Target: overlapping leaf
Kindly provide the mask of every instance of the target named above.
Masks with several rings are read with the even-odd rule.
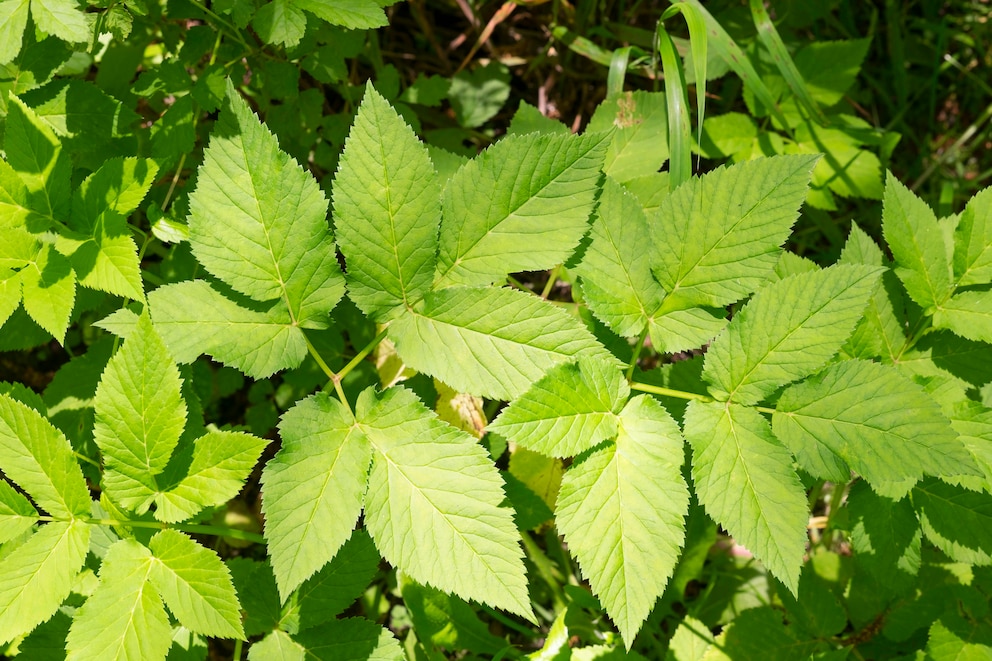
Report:
[[[666,101],[664,93],[638,90],[605,99],[596,109],[586,130],[590,132],[614,131],[604,159],[603,171],[618,182],[626,182],[637,177],[657,173],[669,156]]]
[[[437,283],[441,286],[460,285],[486,285],[503,279],[508,273],[551,268],[567,258],[585,233],[594,205],[607,137],[603,134],[573,135],[547,134],[506,137],[461,168],[447,183],[443,196],[443,218],[440,236]]]
[[[31,528],[37,521],[39,516],[37,511],[23,494],[17,491],[6,481],[0,479],[0,544],[4,543],[21,535]]]
[[[657,252],[654,273],[670,296],[668,307],[673,310],[699,305],[720,306],[736,301],[756,290],[769,276],[804,198],[811,171],[816,161],[813,156],[781,156],[742,163],[690,180],[664,200],[650,226]]]
[[[483,447],[472,436],[438,420],[410,391],[402,388],[392,388],[377,396],[369,389],[358,398],[356,416],[374,451],[365,511],[365,524],[383,557],[418,582],[531,618],[525,573],[511,510],[499,506],[504,498],[502,480]]]
[[[557,366],[551,370],[522,396],[511,403],[489,427],[489,431],[497,433],[525,447],[551,456],[564,457],[576,455],[615,435],[617,431],[618,415],[629,394],[629,388],[620,371],[614,366],[599,360],[580,358],[577,362]]]
[[[935,312],[933,316],[933,323],[935,328],[946,328],[959,335],[968,339],[992,343],[992,291],[968,291],[959,293],[944,302]]]
[[[756,410],[729,403],[691,401],[686,411],[684,431],[693,451],[693,481],[700,501],[710,516],[730,533],[736,541],[750,550],[791,592],[796,593],[805,545],[808,514],[805,493],[796,474],[790,453],[775,437],[768,422]]]
[[[389,335],[407,366],[434,376],[459,391],[487,397],[510,399],[520,395],[550,368],[581,356],[600,357],[609,362],[616,361],[578,320],[535,296],[504,288],[466,288],[456,287],[428,293],[422,309],[394,320],[389,327]]]
[[[70,207],[70,180],[71,166],[68,156],[63,151],[61,143],[51,128],[17,97],[10,96],[4,136],[6,161],[23,182],[28,193],[28,206],[39,214],[49,219],[64,221],[68,219]]]
[[[640,396],[630,401],[620,414],[620,427],[616,442],[576,462],[565,474],[557,507],[556,523],[603,605],[620,630],[629,649],[637,633],[672,574],[684,540],[684,519],[688,506],[688,491],[680,470],[684,459],[684,444],[676,423],[657,401],[647,396]]]
[[[710,390],[719,399],[727,399],[743,404],[753,404],[772,393],[778,387],[807,375],[820,368],[837,352],[860,318],[877,280],[879,269],[866,266],[837,265],[827,269],[790,276],[763,289],[736,315],[726,330],[714,341],[706,355],[704,378],[713,385]]]
[[[977,194],[970,200],[961,214],[954,236],[953,269],[959,286],[982,284],[992,281],[992,188],[987,188]]]
[[[909,499],[896,501],[877,495],[863,481],[853,484],[846,504],[852,521],[851,538],[858,564],[866,568],[885,586],[899,590],[907,590],[912,586],[913,578],[918,574],[921,563],[921,532],[920,525]]]
[[[349,296],[362,310],[378,319],[388,318],[391,309],[414,304],[427,292],[434,278],[438,229],[441,218],[439,182],[426,148],[385,99],[369,85],[342,154],[333,190],[335,225],[338,242],[347,262]]]
[[[790,448],[804,470],[817,477],[842,482],[849,480],[849,470],[853,469],[871,484],[921,479],[924,474],[937,475],[981,474],[937,403],[919,386],[888,366],[857,360],[841,362],[786,390],[779,399],[773,419],[775,435]]]
[[[913,504],[918,513],[925,536],[954,561],[978,565],[992,565],[992,494],[972,491],[931,478],[915,486],[912,493]]]
[[[265,530],[269,553],[281,595],[284,599],[307,578],[330,560],[349,537],[362,508],[372,450],[362,431],[356,425],[351,413],[339,402],[323,394],[318,394],[299,403],[284,415],[280,424],[282,446],[278,454],[267,463],[262,475]]]

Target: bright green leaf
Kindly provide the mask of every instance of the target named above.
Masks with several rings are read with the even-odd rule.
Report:
[[[503,279],[508,273],[551,268],[565,260],[586,232],[595,201],[607,136],[603,134],[583,135],[531,134],[505,138],[462,167],[447,184],[444,191],[437,283],[441,286],[458,285],[486,285]]]
[[[504,498],[502,479],[483,447],[470,435],[438,420],[409,390],[392,387],[377,397],[367,389],[356,403],[356,416],[374,450],[365,510],[365,524],[383,557],[418,582],[531,618],[525,571],[511,510],[499,506]]]
[[[712,386],[710,390],[719,399],[752,405],[769,395],[780,386],[810,374],[824,365],[839,349],[861,317],[878,277],[878,269],[865,266],[836,265],[824,270],[799,274],[774,283],[761,290],[733,319],[727,329],[712,344],[707,352],[703,376]]]
[[[252,21],[252,26],[265,43],[274,45],[282,44],[289,48],[296,46],[304,36],[307,22],[306,15],[296,6],[292,0],[274,0],[261,6],[256,13]]]
[[[31,528],[38,520],[39,515],[37,511],[23,494],[16,490],[6,481],[0,479],[0,544],[4,543],[21,535]]]
[[[250,646],[248,657],[249,661],[306,661],[306,651],[301,644],[295,641],[285,632],[277,629],[273,631],[260,641],[254,643]]]
[[[34,21],[39,29],[69,42],[86,42],[90,40],[92,33],[85,14],[74,0],[31,0],[31,13]]]
[[[933,324],[935,328],[946,328],[959,335],[968,339],[992,343],[992,291],[970,291],[958,293],[939,306],[933,316]]]
[[[968,203],[961,214],[954,235],[953,267],[958,286],[982,284],[992,281],[992,188],[987,188],[974,196]]]
[[[385,99],[369,85],[342,154],[333,189],[335,227],[341,250],[346,259],[349,296],[362,310],[378,319],[389,318],[391,310],[399,306],[411,306],[429,290],[434,276],[437,235],[441,215],[439,183],[426,148]]]
[[[992,629],[986,621],[968,619],[956,611],[947,611],[930,628],[926,651],[926,659],[937,661],[983,661],[992,657]]]
[[[575,363],[562,364],[552,369],[523,395],[512,402],[487,429],[491,432],[495,432],[526,448],[556,457],[567,457],[576,455],[615,435],[617,431],[618,415],[631,391],[617,366],[594,359],[580,359]]]
[[[266,520],[265,535],[269,545],[268,549],[281,595],[283,600],[305,580],[329,561],[351,535],[362,508],[372,450],[360,429],[356,428],[353,416],[344,405],[322,393],[302,401],[284,414],[279,426],[283,444],[279,453],[267,463],[262,475],[263,495],[263,511]]]
[[[383,3],[372,0],[334,0],[330,3],[326,0],[292,0],[293,5],[311,13],[333,25],[338,25],[352,29],[371,29],[386,26],[388,21],[382,7]]]
[[[0,4],[0,64],[6,64],[12,61],[20,52],[24,31],[27,23],[29,0],[3,0]]]
[[[43,216],[62,221],[68,220],[70,204],[70,176],[71,166],[68,156],[63,152],[61,143],[49,126],[38,117],[36,113],[16,97],[10,96],[4,138],[6,161],[20,177],[29,192],[29,207]]]
[[[748,549],[792,592],[796,592],[806,541],[808,513],[805,493],[793,466],[792,456],[774,436],[767,420],[754,410],[729,403],[691,401],[686,411],[684,431],[693,451],[693,481],[700,501],[710,516],[730,533],[736,541]]]
[[[613,131],[612,139],[606,153],[603,171],[615,180],[624,183],[640,176],[656,173],[669,158],[668,132],[668,120],[664,93],[637,90],[606,99],[598,106],[587,127],[586,132],[598,132]]]
[[[227,568],[216,554],[179,532],[172,530],[162,530],[151,539],[149,546],[155,558],[147,578],[163,598],[169,609],[184,627],[202,635],[229,638],[244,638],[239,603]]]
[[[76,290],[76,278],[69,261],[49,244],[44,244],[33,262],[21,272],[21,279],[24,297],[23,304],[25,310],[32,319],[58,341],[63,342],[70,323],[70,318],[75,304]]]
[[[617,625],[629,649],[638,631],[673,573],[684,539],[684,520],[690,497],[680,470],[684,461],[684,444],[676,422],[656,400],[642,395],[630,401],[620,415],[620,428],[616,442],[579,460],[565,473],[557,507],[557,526],[607,612]]]

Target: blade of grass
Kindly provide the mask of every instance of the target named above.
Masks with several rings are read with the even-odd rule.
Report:
[[[607,99],[622,93],[631,50],[631,46],[626,46],[614,50],[609,69],[607,81]]]

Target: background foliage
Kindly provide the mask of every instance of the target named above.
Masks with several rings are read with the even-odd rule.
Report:
[[[688,2],[669,9],[640,1],[497,3],[355,0],[0,1],[0,641],[9,657],[29,659],[460,659],[985,658],[992,650],[992,348],[992,250],[988,4],[984,2]]]

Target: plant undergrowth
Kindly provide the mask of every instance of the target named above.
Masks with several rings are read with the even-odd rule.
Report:
[[[473,3],[284,0],[0,1],[0,646],[14,659],[355,659],[706,659],[984,659],[992,650],[992,198],[982,156],[992,114],[981,78],[981,3],[956,2],[959,14],[921,3],[681,2],[661,11],[642,2]]]

